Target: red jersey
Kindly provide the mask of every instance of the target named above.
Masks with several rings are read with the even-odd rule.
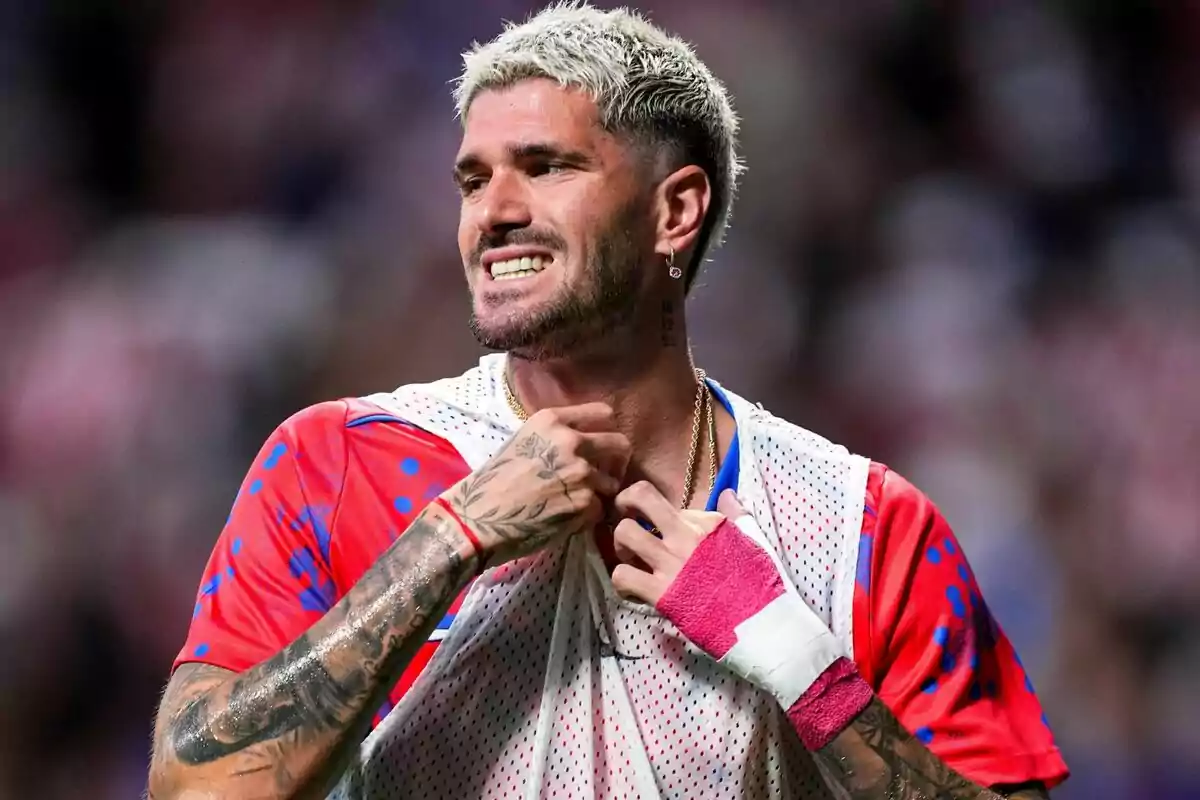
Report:
[[[275,655],[304,632],[338,601],[431,500],[468,473],[467,464],[448,442],[358,399],[314,405],[285,421],[265,443],[244,481],[202,579],[187,640],[174,663],[201,662],[240,672]],[[864,678],[906,727],[958,772],[986,786],[1039,780],[1052,787],[1068,775],[1032,685],[1014,649],[986,607],[966,558],[948,525],[932,502],[903,478],[879,464],[872,464],[866,490],[853,611],[854,657]],[[376,722],[398,702],[431,658],[463,599],[459,597],[400,679]],[[736,488],[736,452],[726,456],[710,506],[723,488]]]

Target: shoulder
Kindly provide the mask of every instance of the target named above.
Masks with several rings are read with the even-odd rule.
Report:
[[[278,426],[277,434],[297,444],[310,448],[317,446],[326,449],[344,449],[358,442],[384,440],[395,447],[431,448],[454,451],[446,440],[421,428],[365,399],[359,398],[343,398],[316,403],[297,411]]]
[[[869,464],[866,490],[865,505],[868,514],[893,516],[895,515],[919,517],[939,514],[937,507],[928,496],[905,477],[888,466],[872,460]]]
[[[835,463],[866,462],[862,457],[851,452],[848,448],[798,424],[775,414],[758,403],[754,403],[717,384],[732,408],[739,428],[739,438],[743,446],[749,446],[759,454],[768,458],[777,458],[787,455]]]
[[[295,412],[279,423],[272,435],[271,439],[281,439],[288,445],[340,444],[344,438],[345,425],[349,412],[349,402],[343,399],[320,402],[303,408]]]

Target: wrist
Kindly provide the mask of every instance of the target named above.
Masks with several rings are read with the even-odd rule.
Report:
[[[474,530],[470,527],[460,512],[447,498],[439,496],[427,506],[423,514],[431,518],[452,544],[453,548],[465,564],[469,565],[474,574],[481,574],[485,567],[488,554]]]
[[[657,604],[658,610],[675,624],[686,637],[735,674],[774,697],[807,748],[819,750],[856,718],[874,696],[837,639],[790,583],[753,518],[745,516],[733,521],[726,521],[700,543]]]
[[[842,657],[836,660],[789,706],[784,706],[785,715],[806,748],[812,752],[823,749],[855,720],[874,698],[874,691],[859,674],[856,666],[850,658]]]

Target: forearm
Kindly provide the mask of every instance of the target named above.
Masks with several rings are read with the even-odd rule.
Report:
[[[994,791],[969,781],[954,771],[926,748],[924,744],[905,729],[884,703],[875,697],[849,725],[824,746],[814,752],[814,757],[829,781],[844,789],[852,800],[999,800],[1003,798],[1034,800],[1048,797],[1041,786],[1015,787],[1008,791]]]
[[[172,681],[160,717],[150,779],[151,797],[297,797],[320,793],[341,770],[347,757],[366,734],[372,717],[409,662],[476,568],[475,556],[451,520],[433,506],[425,511],[344,597],[322,619],[278,655],[242,673],[214,682],[211,672],[199,671],[193,680]]]
[[[617,527],[618,542],[649,564],[659,564],[654,575],[640,574],[623,565],[614,572],[614,586],[624,586],[626,595],[648,600],[691,641],[732,672],[775,697],[804,746],[811,752],[828,780],[856,800],[989,800],[1006,797],[1045,798],[1041,787],[1014,787],[1015,793],[998,794],[958,775],[910,734],[866,684],[840,642],[789,583],[781,566],[762,543],[767,540],[762,530],[734,499],[723,494],[718,507],[725,518],[690,548],[675,519],[651,520],[676,541],[662,544],[631,524]],[[688,554],[681,566],[672,562],[669,543]]]

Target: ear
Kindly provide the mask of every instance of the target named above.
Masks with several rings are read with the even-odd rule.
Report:
[[[657,212],[656,251],[665,257],[672,251],[681,256],[684,262],[690,260],[691,250],[700,234],[711,200],[711,187],[706,173],[697,165],[688,165],[673,172],[661,181],[656,191],[655,202]]]

